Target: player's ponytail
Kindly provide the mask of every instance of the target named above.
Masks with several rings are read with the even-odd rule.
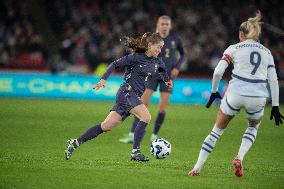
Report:
[[[246,21],[241,24],[239,30],[243,32],[244,32],[245,35],[247,39],[252,39],[256,41],[258,40],[261,33],[261,25],[262,23],[260,21],[262,18],[261,12],[259,11],[257,11],[256,16],[252,18],[250,18]]]
[[[159,34],[148,32],[147,32],[142,35],[142,36],[137,38],[129,37],[126,36],[125,39],[125,46],[126,46],[131,49],[135,52],[140,53],[144,53],[146,52],[148,47],[148,43],[151,42],[153,44],[159,43],[159,42],[163,41]]]

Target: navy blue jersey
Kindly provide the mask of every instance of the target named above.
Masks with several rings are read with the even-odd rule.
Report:
[[[112,72],[116,69],[120,67],[125,67],[126,72],[125,70],[124,79],[126,83],[128,83],[138,96],[142,95],[145,89],[146,84],[148,81],[152,76],[154,74],[158,73],[160,77],[163,81],[169,81],[169,78],[165,68],[165,65],[161,58],[148,57],[145,53],[133,53],[116,60],[109,65],[106,71],[102,77],[100,78],[106,80]]]
[[[180,67],[185,58],[185,53],[183,47],[182,42],[179,36],[178,35],[171,32],[170,32],[168,36],[162,40],[164,40],[164,45],[161,51],[160,55],[165,63],[167,72],[170,73],[170,71],[174,68],[180,69]],[[176,52],[179,52],[180,56],[180,57],[177,61]]]

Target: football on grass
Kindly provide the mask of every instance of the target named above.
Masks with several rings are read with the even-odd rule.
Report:
[[[169,156],[171,152],[171,146],[170,142],[169,142],[166,140],[162,138],[159,138],[155,140],[151,143],[150,151],[153,156],[158,159],[163,159]]]

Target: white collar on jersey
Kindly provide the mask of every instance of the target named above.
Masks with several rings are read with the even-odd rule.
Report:
[[[247,39],[244,41],[249,42],[255,42],[253,43],[259,42],[252,39]]]

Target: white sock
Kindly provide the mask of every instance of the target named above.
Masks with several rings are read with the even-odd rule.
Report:
[[[129,132],[128,136],[131,138],[133,138],[134,141],[134,133],[133,132]]]
[[[248,152],[255,140],[257,135],[257,128],[259,127],[260,123],[255,127],[251,126],[250,126],[247,128],[243,136],[241,145],[240,146],[238,154],[238,158],[242,161],[246,153]]]
[[[152,134],[150,138],[152,141],[158,138],[159,137],[155,134]]]
[[[220,138],[224,131],[224,129],[220,129],[216,127],[216,125],[215,124],[211,132],[205,139],[202,145],[197,162],[194,167],[194,171],[195,170],[199,172],[201,169],[203,165],[206,161],[209,155],[213,150],[218,139]]]
[[[157,135],[156,134],[152,134],[151,137],[157,137]]]
[[[132,149],[132,153],[135,153],[136,151],[140,151],[140,148],[136,148],[138,149]]]

